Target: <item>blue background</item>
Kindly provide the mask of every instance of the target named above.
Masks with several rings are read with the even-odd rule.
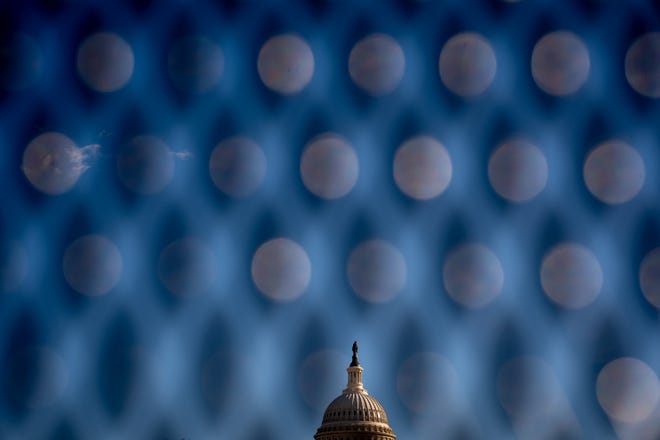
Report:
[[[539,423],[539,438],[615,438],[615,429],[597,401],[594,382],[604,364],[621,356],[634,356],[660,372],[658,311],[644,299],[636,276],[645,253],[660,244],[658,103],[635,92],[624,75],[625,52],[640,34],[659,29],[657,1],[555,1],[321,1],[126,1],[98,2],[48,0],[2,5],[0,12],[4,42],[19,32],[30,36],[39,48],[40,68],[32,69],[35,53],[23,52],[4,64],[0,109],[1,176],[0,240],[21,242],[27,253],[27,276],[17,288],[0,295],[0,438],[311,439],[322,418],[323,407],[344,387],[352,340],[359,340],[366,387],[384,406],[399,439],[461,438],[516,438],[516,426],[498,400],[496,377],[501,366],[518,355],[535,355],[550,364],[569,404],[572,423]],[[575,312],[551,303],[541,290],[539,270],[544,252],[565,239],[587,245],[597,256],[605,274],[602,292],[593,304]],[[49,130],[64,133],[79,145],[100,144],[100,156],[70,192],[52,197],[33,188],[21,170],[23,150],[34,137]],[[443,288],[442,267],[449,248],[473,240],[488,245],[500,258],[505,276],[503,293],[486,308],[471,311],[453,302]],[[620,206],[605,205],[591,195],[582,180],[582,163],[597,141],[621,137],[636,147],[646,163],[646,181],[638,197]],[[530,203],[509,204],[489,187],[487,158],[498,143],[515,132],[531,138],[548,157],[549,177],[546,189]],[[589,80],[575,95],[559,98],[544,94],[529,73],[532,48],[541,36],[556,29],[572,30],[584,40],[592,59]],[[339,133],[353,145],[360,162],[360,176],[353,191],[341,200],[323,201],[306,190],[298,170],[302,149],[312,137],[327,130]],[[433,135],[448,148],[455,175],[446,193],[428,202],[416,202],[402,194],[391,177],[394,152],[404,140],[419,133]],[[312,266],[311,282],[302,297],[288,303],[271,302],[257,290],[249,273],[253,253],[268,238],[288,236],[305,248]],[[346,262],[354,245],[371,238],[383,238],[398,247],[407,262],[407,285],[391,302],[368,304],[353,292],[346,277]],[[497,58],[497,74],[486,94],[465,100],[449,92],[438,76],[438,58],[443,44],[456,32],[477,31],[490,40]],[[417,352],[437,352],[454,366],[460,407],[431,418],[407,408],[396,388],[401,364]],[[159,136],[175,150],[191,151],[190,160],[176,161],[173,180],[162,193],[146,197],[130,192],[118,180],[115,161],[120,146],[137,133]],[[118,246],[125,264],[120,283],[106,295],[91,298],[75,292],[63,278],[62,255],[74,239],[89,233],[106,235]],[[346,69],[349,51],[360,38],[372,32],[386,32],[399,42],[407,59],[403,81],[392,94],[373,99],[353,84]],[[215,144],[236,133],[251,137],[263,148],[268,166],[264,184],[250,197],[236,199],[223,195],[209,178],[208,160]],[[158,282],[157,261],[163,246],[183,236],[196,236],[214,248],[217,279],[210,291],[187,298],[174,297]],[[264,87],[255,68],[260,47],[270,36],[291,31],[304,37],[314,52],[315,72],[310,84],[300,94],[281,96]],[[113,31],[130,43],[135,55],[135,71],[126,88],[107,94],[91,91],[76,72],[76,50],[85,37],[97,31]],[[205,35],[224,49],[224,71],[218,86],[197,97],[177,90],[167,75],[167,53],[174,39],[190,33]],[[29,347],[46,347],[60,356],[67,380],[51,403],[31,409],[24,400],[49,367],[20,356]],[[302,368],[309,355],[331,349],[339,362],[314,374]],[[10,91],[8,76],[30,77],[27,87]],[[313,406],[305,399],[304,380],[312,383]]]

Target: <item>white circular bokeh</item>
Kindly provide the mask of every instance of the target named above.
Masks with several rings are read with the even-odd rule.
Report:
[[[321,350],[310,354],[303,362],[299,372],[298,381],[298,386],[304,401],[311,407],[321,411],[326,408],[328,404],[337,394],[337,389],[345,385],[346,375],[345,370],[348,360],[346,356],[335,350]]]
[[[610,140],[599,145],[590,152],[584,164],[583,171],[584,180],[590,192],[598,199],[609,204],[620,204],[629,201],[639,193],[643,186],[645,179],[645,168],[643,159],[635,149],[622,141]]]
[[[100,32],[87,37],[79,47],[77,55],[77,68],[81,77],[90,88],[99,92],[112,92],[123,88],[131,79],[134,69],[134,55],[131,46],[122,38],[116,34],[108,32]]]
[[[571,95],[579,90],[588,79],[590,70],[590,59],[587,47],[581,39],[572,32],[564,31],[556,31],[543,36],[536,44],[533,50],[531,62],[532,75],[537,85],[548,94],[559,96]]]
[[[536,146],[524,140],[514,138],[501,143],[490,157],[488,165],[488,176],[493,189],[502,197],[512,202],[520,203],[528,201],[537,196],[546,186],[548,175],[548,166],[543,152]]]
[[[541,359],[533,356],[520,356],[507,361],[499,370],[496,383],[498,397],[502,406],[511,417],[518,419],[524,419],[539,414],[548,414],[561,405],[562,394],[558,388],[558,382],[554,373],[549,365]]]
[[[501,292],[504,285],[504,273],[500,261],[494,252],[485,246],[472,243],[458,246],[450,251],[444,263],[443,272],[444,287],[451,298],[461,305],[472,308],[484,307],[494,301]]]
[[[177,41],[170,50],[168,56],[168,71],[171,79],[177,88],[183,91],[198,94],[206,93],[218,84],[222,76],[224,67],[224,57],[223,52],[219,45],[204,36],[188,36]]]
[[[393,166],[393,174],[396,184],[403,193],[412,198],[419,200],[427,200],[438,196],[446,190],[452,178],[452,163],[447,149],[435,139],[429,136],[417,136],[407,140],[396,150]]]
[[[640,266],[639,275],[639,280],[641,289],[646,300],[656,308],[660,309],[660,248],[656,248],[646,254]]]
[[[392,92],[399,84],[403,77],[405,69],[405,58],[402,48],[396,40],[388,35],[378,33],[369,35],[357,42],[350,52],[348,67],[351,78],[358,86],[373,96],[381,96]]]
[[[211,155],[209,163],[209,172],[214,185],[226,194],[235,197],[245,197],[255,192],[261,185],[265,176],[267,167],[266,156],[260,147],[253,140],[240,136],[235,136],[224,140],[215,147]]]
[[[660,398],[660,388],[656,374],[647,364],[638,359],[627,357],[622,357],[608,363],[599,373],[596,384],[596,393],[598,401],[605,412],[609,417],[619,422],[628,423],[639,423],[648,418],[654,411]]]
[[[494,80],[497,68],[497,63],[495,53],[489,41],[482,35],[472,32],[464,32],[454,36],[446,42],[441,51],[439,62],[439,71],[442,81],[449,90],[458,95],[465,97],[475,97],[485,92]]]
[[[49,132],[40,135],[33,139],[26,148],[23,155],[22,169],[26,177],[35,188],[42,192],[52,195],[62,194],[72,189],[82,174],[88,167],[89,151],[78,147],[71,139],[61,133]]]
[[[343,197],[349,193],[357,182],[359,171],[359,165],[357,156],[352,146],[342,137],[332,133],[327,133],[316,137],[308,143],[303,152],[300,165],[300,170],[303,182],[307,189],[319,197],[326,199],[335,199]]]
[[[43,62],[43,57],[42,52],[36,41],[30,36],[18,31],[0,43],[0,59],[3,69],[0,79],[0,87],[6,90],[15,91],[22,91],[34,84],[42,72]]]
[[[458,377],[456,371],[448,360],[436,353],[428,352],[414,354],[405,360],[399,369],[397,377],[397,390],[404,404],[413,411],[420,414],[431,414],[439,416],[453,410],[457,403],[459,391],[458,386]]]
[[[407,269],[404,257],[396,247],[384,240],[375,239],[362,242],[353,249],[349,257],[347,265],[347,274],[349,283],[353,290],[364,300],[375,303],[387,302],[393,299],[405,286],[407,275]]]
[[[210,248],[199,239],[188,237],[174,241],[166,246],[160,254],[158,262],[158,271],[159,279],[168,290],[175,295],[184,296],[197,294],[206,292],[213,284],[216,278],[216,271],[215,258]]]
[[[284,95],[290,95],[302,91],[312,79],[314,72],[314,58],[312,50],[306,41],[296,34],[282,34],[271,38],[263,45],[259,53],[257,66],[259,75],[263,83],[270,89]]]
[[[543,258],[540,274],[542,288],[548,297],[557,304],[564,307],[574,309],[585,307],[593,302],[599,294],[603,284],[603,273],[599,262],[595,255],[587,248],[581,245],[567,242],[553,247]]]
[[[91,296],[103,295],[113,289],[119,282],[122,274],[123,264],[121,255],[115,244],[107,238],[99,235],[87,235],[79,238],[69,245],[64,253],[62,269],[67,283],[75,290],[80,293]]]
[[[631,45],[626,54],[625,61],[625,72],[627,80],[633,89],[644,96],[652,98],[660,98],[660,32],[652,32],[644,34],[640,37]]]
[[[143,195],[151,195],[163,191],[173,178],[175,165],[173,153],[165,142],[155,136],[136,136],[120,149],[117,159],[117,170],[120,181],[130,190]]]
[[[297,243],[287,238],[276,238],[266,242],[259,247],[253,256],[251,270],[253,280],[260,292],[270,299],[281,302],[294,300],[301,296],[307,288],[311,278],[311,264],[308,256],[304,249]]]

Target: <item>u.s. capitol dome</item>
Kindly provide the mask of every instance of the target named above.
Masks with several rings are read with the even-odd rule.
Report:
[[[362,382],[362,375],[363,369],[359,363],[357,355],[357,344],[353,343],[353,359],[347,370],[348,374],[348,383],[342,394],[331,402],[325,411],[321,425],[314,436],[314,440],[395,440],[396,436],[390,427],[385,410],[378,400],[369,395]]]

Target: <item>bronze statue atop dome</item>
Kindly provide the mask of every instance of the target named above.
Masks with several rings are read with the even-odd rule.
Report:
[[[358,366],[360,365],[358,359],[358,346],[357,341],[354,341],[352,348],[353,355],[352,357],[352,361],[350,365],[351,366]]]

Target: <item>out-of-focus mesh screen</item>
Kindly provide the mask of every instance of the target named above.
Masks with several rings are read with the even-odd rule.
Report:
[[[4,2],[0,8],[0,130],[2,189],[0,212],[0,437],[10,439],[312,439],[326,406],[344,386],[352,341],[358,339],[366,386],[384,407],[399,439],[657,439],[660,435],[660,326],[660,242],[659,167],[660,27],[657,1],[554,0],[491,1],[337,0],[281,1],[115,1],[37,0]]]

